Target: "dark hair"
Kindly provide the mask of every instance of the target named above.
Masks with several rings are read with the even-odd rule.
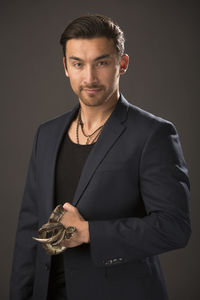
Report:
[[[62,44],[64,57],[65,57],[66,48],[66,44],[68,40],[81,38],[85,39],[89,39],[97,37],[105,37],[113,40],[115,48],[116,48],[117,52],[120,56],[124,54],[124,44],[125,40],[123,32],[117,24],[113,22],[110,18],[99,14],[92,15],[84,16],[78,18],[74,20],[67,26],[62,35],[60,41],[61,46]]]

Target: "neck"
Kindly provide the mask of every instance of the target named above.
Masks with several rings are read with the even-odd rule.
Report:
[[[80,99],[81,113],[81,117],[84,124],[84,128],[89,132],[104,124],[111,114],[115,107],[119,98],[119,92],[113,94],[110,99],[103,104],[99,106],[89,106],[85,105]]]

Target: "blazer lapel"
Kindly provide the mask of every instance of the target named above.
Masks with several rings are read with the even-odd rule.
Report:
[[[96,170],[112,146],[123,133],[126,128],[124,121],[126,120],[129,103],[125,99],[122,94],[115,108],[110,117],[106,123],[102,132],[96,143],[92,149],[87,159],[83,169],[81,175],[72,203],[75,207],[80,199],[91,179]]]

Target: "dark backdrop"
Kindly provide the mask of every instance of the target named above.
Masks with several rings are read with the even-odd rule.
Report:
[[[136,1],[108,0],[95,1],[39,0],[12,1],[1,1],[0,16],[0,34],[1,50],[0,57],[1,87],[0,91],[1,111],[1,154],[1,240],[0,251],[1,263],[0,298],[6,300],[8,296],[8,287],[16,227],[17,221],[34,134],[40,123],[63,113],[71,108],[77,100],[73,94],[68,82],[65,77],[62,65],[62,51],[58,43],[61,33],[67,24],[73,19],[87,13],[101,13],[109,16],[118,22],[126,34],[126,51],[130,56],[130,66],[128,72],[121,80],[121,91],[130,102],[171,121],[176,125],[180,136],[191,179],[191,199],[193,234],[189,244],[185,249],[170,252],[161,256],[161,261],[164,269],[170,300],[199,300],[199,255],[200,251],[199,234],[199,214],[200,206],[198,196],[198,165],[199,161],[198,138],[199,90],[199,34],[198,30],[199,22],[199,12],[198,1],[156,1],[140,0]]]

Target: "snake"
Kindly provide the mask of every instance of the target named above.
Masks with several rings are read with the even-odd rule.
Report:
[[[38,231],[38,237],[39,238],[33,237],[32,238],[40,243],[41,243],[47,254],[52,255],[57,255],[63,252],[67,249],[67,246],[62,246],[61,242],[66,239],[70,239],[74,234],[77,230],[76,227],[72,226],[65,227],[64,225],[59,222],[65,213],[66,212],[61,204],[58,204],[51,214],[48,220],[48,222],[41,226]]]

